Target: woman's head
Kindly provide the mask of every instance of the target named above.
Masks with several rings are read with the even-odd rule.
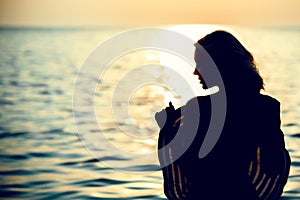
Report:
[[[227,32],[223,31],[216,31],[212,33],[207,35],[198,41],[197,43],[203,47],[209,54],[215,62],[222,77],[225,87],[227,93],[244,93],[248,94],[259,93],[262,88],[263,90],[263,80],[259,74],[254,61],[253,57],[249,51],[231,34]],[[197,58],[197,49],[196,47],[195,55],[195,59],[197,66],[194,74],[201,78],[201,68],[204,68],[206,66],[199,66],[199,62],[196,61],[202,58]],[[205,80],[202,80],[202,81],[205,86]]]

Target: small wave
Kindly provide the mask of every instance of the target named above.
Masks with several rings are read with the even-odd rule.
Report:
[[[0,105],[14,105],[14,102],[10,100],[2,99],[0,99]]]
[[[38,186],[52,184],[56,183],[56,181],[46,180],[43,180],[39,181],[34,181],[26,183],[27,185],[34,186]]]
[[[138,166],[134,166],[122,168],[119,169],[126,171],[139,172],[143,172],[156,171],[160,170],[160,166],[158,165],[136,165]]]
[[[295,161],[290,164],[293,166],[295,166],[300,167],[300,162],[297,162]]]
[[[78,161],[74,161],[61,163],[58,165],[65,166],[74,166],[84,164],[94,163],[99,162],[97,159],[88,159],[90,160]]]
[[[103,157],[98,159],[98,161],[126,161],[131,159],[118,157],[112,156],[105,156]]]
[[[90,159],[82,161],[65,162],[60,164],[60,165],[65,166],[69,166],[83,164],[97,163],[105,161],[122,161],[131,160],[129,159],[123,158],[110,156],[106,156],[98,159],[94,158],[95,159]]]
[[[292,137],[300,138],[300,133],[298,133],[290,135]]]
[[[79,191],[67,191],[63,192],[49,193],[46,193],[46,195],[38,199],[73,199],[77,196],[78,192]]]
[[[14,154],[10,155],[4,155],[2,154],[1,153],[0,158],[2,161],[5,160],[9,160],[16,161],[25,160],[29,158],[27,155]]]
[[[146,200],[147,199],[151,199],[162,200],[166,200],[163,198],[159,198],[158,196],[154,195],[147,195],[143,196],[139,196],[130,198],[133,199],[140,199],[138,200],[145,199]]]
[[[29,175],[33,175],[37,173],[36,171],[25,170],[19,169],[21,170],[12,170],[0,171],[0,175],[2,176],[13,175],[15,176],[20,175],[24,176]]]
[[[43,88],[48,87],[48,85],[43,83],[30,83],[29,86],[37,88]]]
[[[62,156],[58,153],[54,152],[30,152],[26,154],[31,157],[43,158],[56,157],[60,157]]]
[[[87,187],[96,187],[110,185],[125,184],[130,182],[128,181],[117,180],[104,178],[100,178],[99,179],[95,179],[84,181],[80,181],[73,184],[84,186]]]
[[[287,123],[289,124],[285,124],[282,126],[288,127],[297,126],[297,124],[295,123]]]
[[[2,190],[1,193],[1,197],[13,197],[13,198],[25,196],[25,195],[29,193],[26,192],[17,190],[8,189],[10,190]]]
[[[60,129],[52,129],[45,131],[44,131],[41,133],[47,134],[60,133],[64,132],[62,128],[58,128]]]
[[[150,188],[144,187],[126,187],[127,189],[136,190],[147,190]]]
[[[14,132],[10,132],[2,131],[4,132],[0,132],[0,139],[9,137],[13,137],[22,136],[27,134],[30,132],[16,132],[12,133]]]

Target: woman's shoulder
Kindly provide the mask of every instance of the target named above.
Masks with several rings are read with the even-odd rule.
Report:
[[[269,110],[278,111],[280,108],[280,103],[278,100],[271,96],[263,94],[259,94],[256,98],[242,98],[247,101],[238,100],[237,102],[245,107],[251,108],[256,108],[262,111],[265,110]],[[198,110],[198,108],[205,109],[211,108],[211,100],[210,96],[196,96],[188,101],[184,107],[184,110],[189,109],[187,110],[191,110],[195,109]]]
[[[280,104],[280,102],[276,99],[273,97],[268,95],[260,94],[259,97],[263,102],[267,103]]]
[[[276,110],[280,108],[280,102],[278,100],[271,96],[267,95],[260,94],[259,97],[260,106],[266,109],[276,109]]]
[[[256,107],[253,107],[253,114],[260,122],[257,123],[262,123],[265,125],[260,125],[261,128],[265,127],[266,129],[270,129],[270,127],[280,127],[280,102],[276,99],[275,98],[268,95],[260,95],[258,104],[254,105]]]

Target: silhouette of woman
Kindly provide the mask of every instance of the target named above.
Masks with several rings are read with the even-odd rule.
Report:
[[[209,54],[216,64],[224,82],[227,100],[227,109],[225,123],[220,138],[210,153],[205,158],[199,158],[198,153],[208,129],[211,117],[211,101],[209,96],[192,98],[185,106],[175,110],[171,102],[168,108],[154,115],[161,129],[159,134],[158,147],[159,151],[158,156],[162,168],[164,180],[164,192],[168,199],[176,200],[180,199],[195,200],[199,199],[210,200],[228,199],[233,200],[271,200],[279,198],[287,181],[290,165],[290,158],[288,152],[285,148],[284,137],[280,127],[280,103],[272,97],[260,94],[260,90],[264,88],[263,80],[257,70],[253,57],[233,35],[224,31],[215,31],[196,42],[195,59],[197,65],[194,74],[199,77],[204,88],[208,88],[200,73],[206,66],[201,66],[201,58],[197,46],[201,45]],[[185,143],[184,136],[191,134],[191,127],[197,123],[198,128],[193,141],[178,159],[172,161],[175,148],[181,148],[180,144],[170,145],[173,138],[180,133],[184,135],[181,141]],[[194,103],[199,107],[199,112],[195,114]],[[197,118],[200,114],[201,120]]]

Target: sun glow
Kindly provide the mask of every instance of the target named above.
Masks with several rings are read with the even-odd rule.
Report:
[[[233,32],[234,31],[230,28],[225,26],[218,25],[198,24],[189,24],[185,25],[181,25],[171,26],[167,28],[187,36],[189,37],[196,42],[198,40],[208,34],[216,30],[223,30],[231,32]]]

